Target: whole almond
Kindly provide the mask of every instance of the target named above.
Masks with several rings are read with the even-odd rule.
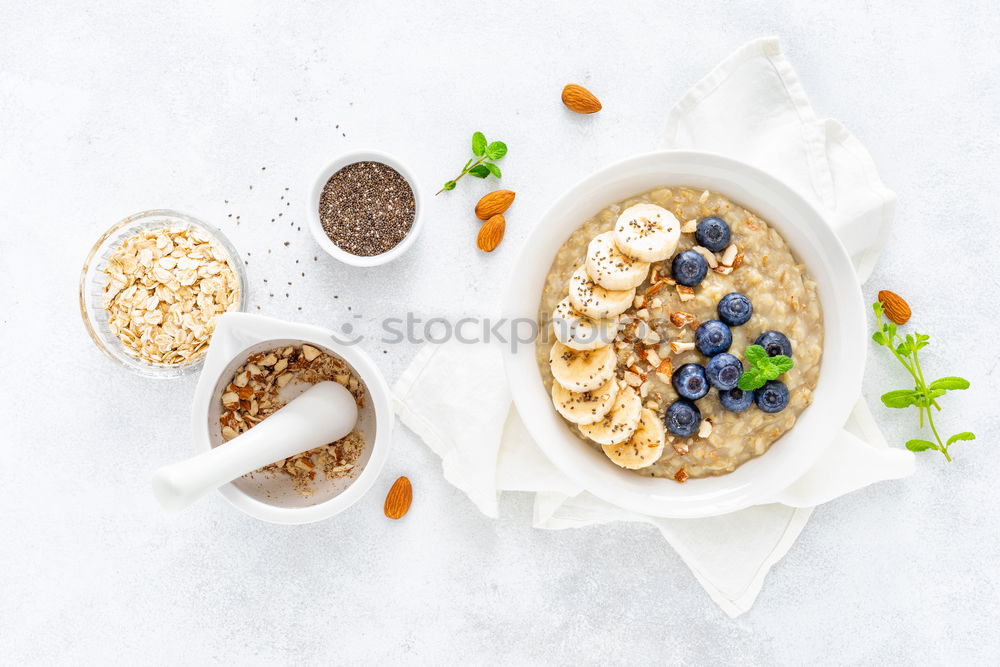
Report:
[[[904,299],[894,292],[887,290],[883,290],[878,293],[878,299],[883,305],[883,309],[886,316],[893,322],[898,325],[904,325],[910,318],[912,313],[910,307]]]
[[[488,219],[482,226],[479,231],[477,238],[477,247],[484,252],[491,252],[501,243],[505,230],[505,217],[501,214],[497,214]]]
[[[595,113],[601,110],[602,106],[599,100],[590,91],[583,87],[576,84],[569,84],[564,87],[561,98],[564,105],[572,111],[582,114],[588,114]]]
[[[387,495],[384,506],[384,512],[387,517],[394,520],[402,518],[407,512],[412,502],[412,487],[409,479],[405,476],[401,476],[394,482]]]
[[[510,206],[514,200],[515,196],[515,192],[508,190],[500,190],[489,193],[480,199],[475,208],[476,216],[481,220],[485,221],[494,216],[505,212]]]

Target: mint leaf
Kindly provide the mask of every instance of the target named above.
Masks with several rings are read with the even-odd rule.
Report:
[[[759,365],[770,358],[764,348],[758,345],[749,345],[746,349],[744,354],[748,361],[754,365]]]
[[[794,367],[794,362],[788,356],[782,355],[778,355],[769,358],[773,368],[777,370],[775,377],[769,379],[776,379],[778,375],[780,375],[790,370]]]
[[[914,390],[896,390],[885,393],[881,396],[881,400],[886,407],[893,408],[904,408],[912,406],[916,404],[918,400],[923,400],[922,394]]]
[[[913,440],[909,440],[905,445],[907,449],[913,452],[921,452],[929,449],[938,450],[938,446],[934,443],[926,440],[915,439]]]
[[[501,141],[489,142],[482,132],[477,131],[472,134],[471,145],[473,156],[467,161],[458,175],[452,180],[447,181],[436,194],[455,189],[458,181],[465,176],[470,174],[474,177],[484,179],[491,175],[499,179],[503,176],[500,168],[493,162],[505,156],[508,151],[507,145]]]
[[[927,398],[932,401],[937,398],[945,394],[947,390],[938,388],[939,389],[929,389],[926,393]]]
[[[970,382],[962,377],[948,376],[939,378],[930,383],[926,382],[919,358],[919,351],[929,344],[930,336],[917,332],[899,335],[897,324],[884,318],[885,312],[884,304],[879,300],[871,304],[876,320],[872,339],[876,344],[886,346],[913,379],[913,389],[906,389],[890,391],[882,395],[881,400],[887,408],[918,407],[920,428],[926,424],[933,435],[933,440],[915,439],[905,442],[906,449],[915,452],[938,450],[947,461],[953,461],[948,448],[956,442],[974,440],[976,436],[970,432],[957,433],[944,441],[940,436],[933,417],[942,409],[936,400],[950,391],[969,389]]]
[[[975,440],[975,435],[970,432],[962,432],[952,436],[948,439],[946,444],[950,445],[957,441],[968,441]]]
[[[738,381],[738,387],[744,391],[751,391],[760,388],[766,383],[766,379],[761,375],[759,371],[755,369],[743,373]]]
[[[475,156],[480,157],[484,155],[487,147],[487,141],[485,136],[483,133],[476,131],[472,137],[472,151]]]
[[[934,390],[940,389],[945,391],[952,390],[960,390],[969,389],[970,383],[963,378],[951,376],[949,377],[945,377],[935,380],[929,385],[929,389]]]
[[[495,141],[486,146],[485,150],[487,157],[493,160],[497,160],[503,158],[506,154],[508,150],[506,144],[500,141]]]

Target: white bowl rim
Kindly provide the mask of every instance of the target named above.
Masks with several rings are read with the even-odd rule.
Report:
[[[254,341],[243,349],[271,340],[295,339],[327,349],[339,356],[355,369],[365,386],[372,401],[376,423],[376,433],[369,459],[361,473],[340,493],[325,501],[305,507],[282,507],[265,503],[249,495],[231,482],[220,487],[219,492],[231,505],[248,515],[270,523],[291,525],[315,522],[329,518],[347,509],[369,491],[382,471],[391,449],[395,418],[389,387],[384,377],[369,355],[358,347],[340,344],[332,331],[316,326],[282,321],[274,318],[243,313],[233,315],[248,322],[256,322],[252,326],[261,329],[261,335],[246,339]],[[192,419],[193,436],[198,452],[213,448],[207,425],[210,405],[219,377],[200,377],[196,388]]]
[[[344,153],[338,156],[320,171],[312,186],[307,204],[307,219],[309,228],[317,244],[334,259],[349,265],[359,267],[370,267],[384,264],[396,259],[405,253],[414,243],[422,228],[424,219],[423,210],[424,199],[418,181],[411,170],[398,158],[387,153],[375,150],[357,150]],[[415,205],[414,220],[405,237],[394,247],[380,254],[371,256],[361,256],[352,254],[342,249],[333,242],[323,229],[319,214],[319,202],[325,185],[336,172],[349,165],[361,161],[381,162],[393,168],[407,181],[413,193]]]
[[[845,422],[860,393],[864,370],[865,312],[860,288],[849,256],[824,216],[809,202],[779,179],[751,165],[715,153],[681,150],[660,150],[627,158],[586,176],[559,196],[529,234],[519,254],[502,305],[502,315],[511,320],[530,316],[535,322],[543,282],[557,248],[582,221],[608,204],[662,185],[706,187],[692,181],[690,171],[700,172],[705,181],[731,178],[733,188],[754,186],[736,196],[720,184],[718,191],[759,214],[780,231],[801,262],[804,254],[820,258],[820,266],[808,265],[817,284],[824,311],[824,354],[813,404],[801,414],[795,426],[764,455],[749,461],[727,475],[689,480],[682,485],[670,480],[647,478],[619,468],[574,436],[552,407],[536,364],[534,343],[504,350],[505,368],[516,407],[528,431],[553,464],[583,488],[607,502],[641,514],[675,518],[695,518],[719,515],[761,504],[800,478],[828,447]],[[607,197],[584,216],[568,219],[574,200],[602,198],[602,193],[616,188],[626,194]],[[637,186],[627,191],[628,172],[645,170],[644,179],[661,178],[650,187]],[[772,213],[777,209],[795,212],[795,225]],[[683,169],[689,171],[686,184],[670,175]],[[785,444],[780,457],[774,447]],[[530,264],[539,260],[544,266]]]

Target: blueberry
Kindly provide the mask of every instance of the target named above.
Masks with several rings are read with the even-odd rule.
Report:
[[[710,385],[720,390],[730,390],[737,386],[738,381],[743,372],[742,362],[732,354],[724,352],[712,357],[706,366],[705,371],[706,378]]]
[[[727,324],[731,326],[738,326],[747,322],[751,317],[753,310],[752,304],[749,298],[742,293],[734,292],[725,296],[719,301],[717,309],[720,319]]]
[[[779,412],[787,406],[789,401],[789,392],[785,384],[779,381],[773,380],[768,382],[763,386],[755,391],[755,400],[759,408],[763,411],[769,413],[774,413]]]
[[[676,369],[672,375],[672,385],[679,395],[683,398],[691,400],[698,400],[707,394],[709,387],[703,366],[693,363],[687,363]]]
[[[705,278],[708,269],[708,265],[705,259],[699,253],[692,250],[686,250],[676,255],[672,262],[672,275],[675,281],[682,285],[692,287],[697,285]]]
[[[697,224],[696,237],[699,244],[704,247],[713,252],[719,252],[723,250],[730,244],[731,232],[727,223],[720,218],[712,216],[701,219]]]
[[[681,399],[671,404],[667,409],[664,416],[664,422],[666,427],[672,434],[683,437],[693,435],[699,427],[701,420],[701,413],[695,404],[687,400]]]
[[[747,410],[754,401],[755,391],[745,391],[737,387],[726,391],[719,391],[719,397],[723,408],[731,412],[739,413]]]
[[[699,351],[707,357],[712,357],[729,349],[732,343],[732,332],[726,324],[718,320],[711,320],[701,324],[695,332],[695,344]]]
[[[792,357],[792,346],[790,341],[783,333],[772,330],[768,330],[763,333],[756,339],[755,344],[763,347],[767,352],[769,356],[783,355]]]

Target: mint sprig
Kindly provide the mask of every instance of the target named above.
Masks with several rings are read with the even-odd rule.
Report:
[[[488,142],[484,134],[477,131],[472,136],[471,146],[473,155],[466,163],[459,174],[452,180],[446,181],[436,195],[444,191],[455,189],[458,180],[467,174],[479,178],[486,178],[491,175],[499,179],[503,176],[500,169],[494,162],[504,157],[508,151],[506,144],[501,141]]]
[[[762,387],[769,381],[774,380],[794,367],[794,363],[790,357],[782,355],[769,356],[766,350],[761,345],[749,345],[745,351],[745,356],[750,365],[749,369],[742,374],[738,382],[738,387],[744,391],[751,391]]]
[[[942,410],[937,400],[951,390],[966,390],[971,384],[964,378],[952,376],[942,377],[927,384],[920,363],[918,352],[929,344],[930,337],[916,332],[904,336],[898,333],[896,323],[883,320],[884,306],[878,300],[873,305],[877,327],[871,338],[876,344],[886,347],[909,373],[914,381],[914,388],[889,391],[881,396],[881,400],[886,407],[897,409],[918,407],[920,428],[924,427],[925,418],[935,440],[913,439],[904,443],[907,449],[914,452],[933,450],[941,452],[948,462],[952,461],[948,448],[957,441],[974,441],[975,435],[970,432],[958,432],[943,442],[933,420],[933,412]]]

